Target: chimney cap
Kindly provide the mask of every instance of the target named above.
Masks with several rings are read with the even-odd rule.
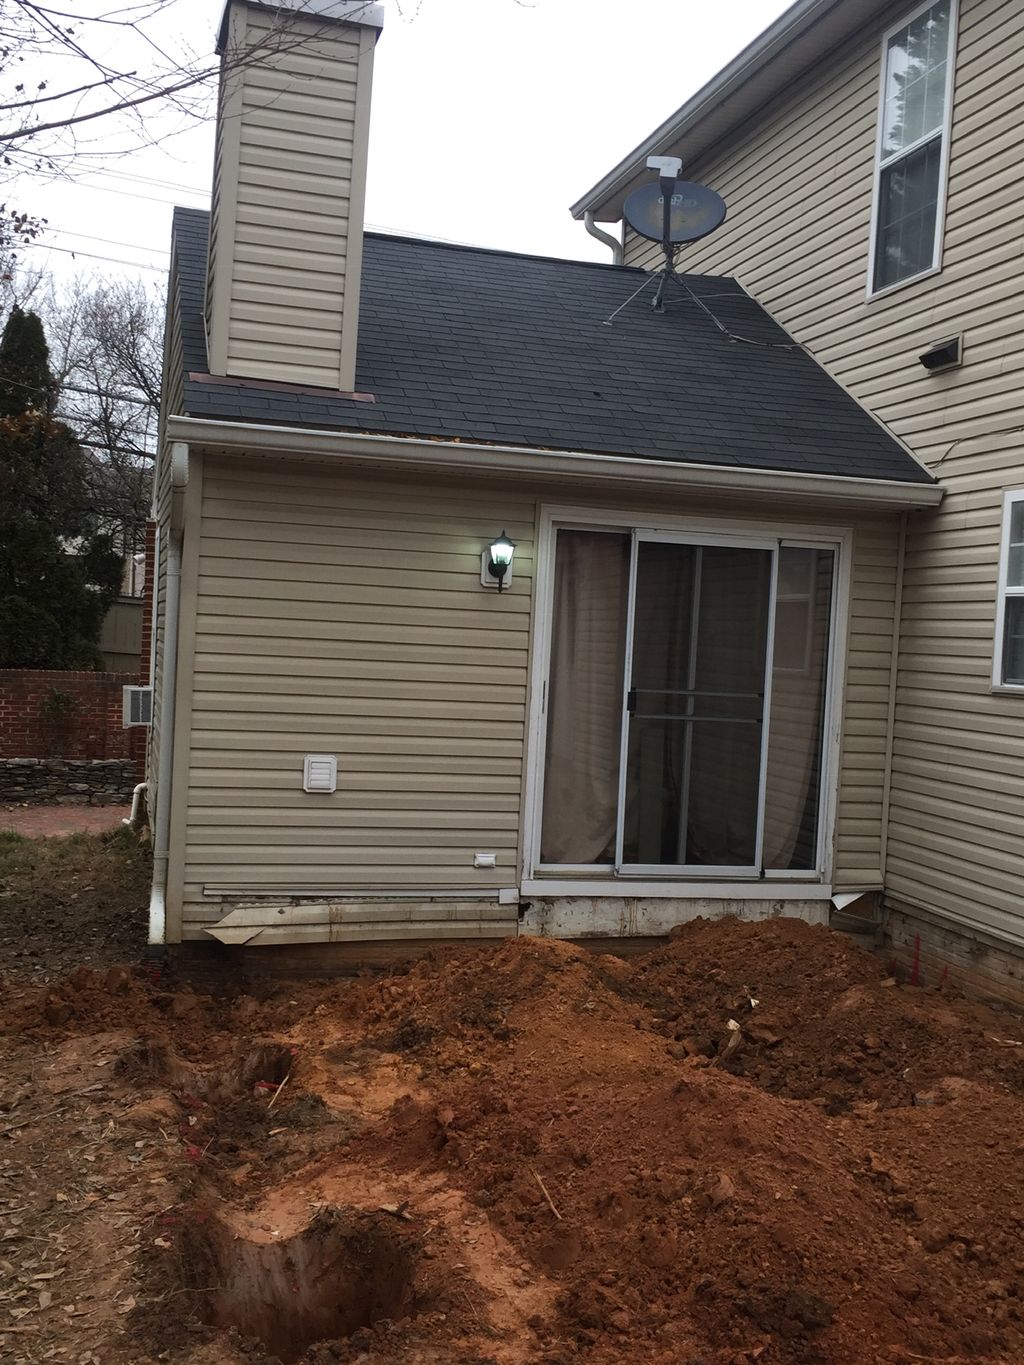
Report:
[[[280,11],[287,11],[314,19],[351,23],[381,29],[384,22],[384,7],[370,0],[242,0],[256,8]],[[223,55],[226,45],[229,12],[236,0],[226,0],[218,32],[217,53]]]

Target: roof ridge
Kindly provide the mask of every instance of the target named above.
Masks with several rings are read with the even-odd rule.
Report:
[[[378,230],[365,230],[364,237],[387,242],[397,242],[425,246],[433,248],[530,260],[551,262],[556,264],[578,266],[605,271],[614,270],[632,274],[645,273],[643,267],[619,265],[597,261],[470,244]]]

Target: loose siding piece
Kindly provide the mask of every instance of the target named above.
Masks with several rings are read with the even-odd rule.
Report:
[[[729,204],[729,217],[717,234],[682,250],[682,269],[735,275],[799,341],[930,466],[948,489],[940,509],[911,516],[907,547],[886,872],[886,890],[905,916],[910,907],[934,910],[964,926],[1024,942],[1019,872],[1024,853],[1024,786],[1019,779],[1023,698],[990,692],[1002,493],[1022,485],[1020,395],[1024,369],[1019,205],[1024,191],[1024,164],[1019,155],[1019,91],[1024,78],[1024,10],[1016,0],[961,0],[942,272],[866,301],[881,32],[898,10],[802,79],[685,174],[713,186]],[[886,665],[867,644],[891,622],[891,586],[863,581],[850,636],[859,642],[862,680],[849,689],[843,790],[855,777],[866,799],[878,775],[878,755],[868,734],[884,708]],[[840,810],[838,861],[870,878],[876,819]],[[916,358],[929,345],[962,331],[966,348],[963,367],[941,375],[927,375]],[[657,265],[658,247],[626,234],[626,263]],[[1002,821],[993,820],[994,789],[1003,795]]]

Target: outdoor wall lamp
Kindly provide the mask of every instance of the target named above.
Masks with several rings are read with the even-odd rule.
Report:
[[[503,529],[501,533],[482,554],[481,582],[484,587],[497,587],[499,594],[508,583],[512,580],[512,563],[516,546],[507,536],[507,532]]]

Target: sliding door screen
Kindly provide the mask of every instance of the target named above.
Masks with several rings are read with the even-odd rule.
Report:
[[[557,531],[551,628],[540,863],[548,868],[614,867],[628,875],[757,876],[766,871],[812,870],[817,866],[835,551],[774,543],[746,544],[632,533],[567,529]]]
[[[627,697],[622,865],[646,868],[717,866],[748,870],[756,867],[765,671],[773,558],[770,550],[640,540],[637,546],[630,684]]]

